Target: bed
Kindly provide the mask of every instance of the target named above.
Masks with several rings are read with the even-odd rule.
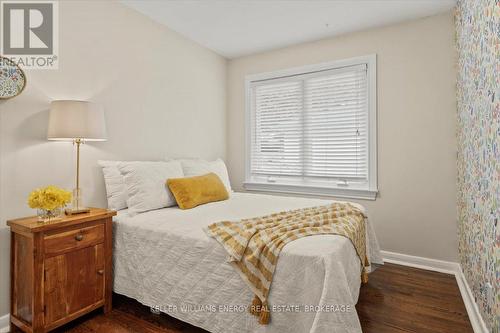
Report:
[[[229,200],[207,204],[188,210],[172,207],[145,212],[131,217],[126,209],[119,212],[114,221],[114,292],[130,297],[171,316],[214,333],[241,332],[293,332],[330,333],[361,332],[361,326],[354,306],[357,302],[360,285],[360,263],[354,248],[348,239],[338,235],[317,235],[298,239],[286,245],[280,255],[269,297],[269,303],[272,307],[272,321],[267,325],[260,325],[248,311],[247,306],[252,302],[253,294],[235,270],[227,262],[227,254],[219,243],[205,234],[203,228],[212,223],[224,220],[236,221],[280,211],[323,205],[332,202],[327,200],[287,197],[242,193],[232,193]],[[372,226],[367,221],[367,255],[372,266],[383,263]]]

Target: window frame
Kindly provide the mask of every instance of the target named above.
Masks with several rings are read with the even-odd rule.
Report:
[[[304,66],[264,73],[248,75],[245,78],[245,180],[243,184],[244,188],[249,191],[256,191],[312,195],[329,196],[371,200],[375,200],[378,192],[377,173],[377,131],[376,54],[373,54],[364,56]],[[355,185],[350,187],[345,185],[331,186],[316,186],[293,184],[255,182],[251,177],[251,164],[252,136],[253,124],[251,123],[252,117],[254,111],[252,105],[253,98],[252,83],[258,81],[277,79],[291,76],[300,75],[362,64],[366,64],[367,68],[368,112],[368,179],[367,186],[360,187]]]

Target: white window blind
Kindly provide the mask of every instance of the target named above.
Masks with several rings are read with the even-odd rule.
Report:
[[[249,141],[249,160],[247,174],[247,183],[281,184],[337,188],[353,187],[358,189],[369,188],[369,157],[369,84],[368,67],[366,63],[260,80],[251,81],[249,85]]]

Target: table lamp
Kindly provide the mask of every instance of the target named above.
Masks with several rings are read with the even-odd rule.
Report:
[[[68,100],[57,100],[51,102],[47,140],[62,141],[71,141],[76,147],[76,187],[73,191],[72,207],[66,210],[66,214],[70,215],[89,212],[90,210],[82,204],[82,195],[79,180],[80,145],[89,141],[107,141],[106,128],[103,108],[94,103],[84,101]]]

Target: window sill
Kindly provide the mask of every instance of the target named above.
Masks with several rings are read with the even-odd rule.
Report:
[[[244,188],[249,191],[257,191],[281,193],[298,194],[328,196],[335,197],[368,200],[376,200],[378,190],[351,189],[347,188],[332,188],[308,186],[291,185],[281,184],[275,184],[252,182],[244,182]]]

